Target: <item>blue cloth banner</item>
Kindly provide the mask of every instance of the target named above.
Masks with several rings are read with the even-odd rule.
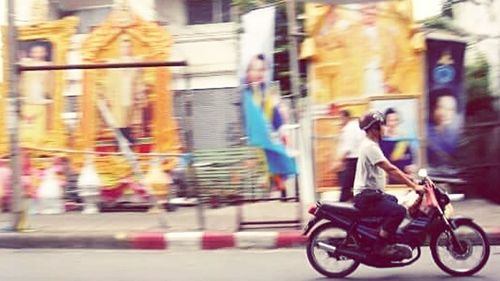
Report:
[[[464,69],[464,57],[466,44],[462,42],[437,39],[427,39],[427,52],[426,56],[427,64],[427,70],[428,102],[427,106],[428,110],[427,115],[427,158],[429,166],[444,171],[452,171],[456,163],[457,156],[456,154],[460,138],[463,125],[465,99],[463,83]]]
[[[278,140],[273,140],[271,135],[272,129],[266,119],[262,110],[253,102],[252,91],[248,89],[246,89],[243,94],[243,107],[245,123],[246,133],[248,137],[248,144],[260,147],[265,151],[270,173],[278,175],[289,175],[297,173],[296,164],[294,159],[290,157],[285,148]],[[273,116],[272,120],[278,120],[279,116]],[[272,115],[279,114],[276,110]]]

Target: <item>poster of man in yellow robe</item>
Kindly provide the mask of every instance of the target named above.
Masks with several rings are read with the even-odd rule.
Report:
[[[122,69],[112,69],[107,71],[104,94],[113,117],[115,126],[120,130],[123,135],[130,143],[134,143],[138,138],[146,136],[147,132],[145,117],[145,109],[147,105],[146,87],[144,81],[144,73],[142,69],[138,68],[124,68]],[[118,37],[118,56],[109,60],[110,63],[132,63],[143,62],[143,57],[133,54],[133,44],[130,36],[123,34]]]
[[[422,91],[422,77],[421,52],[423,48],[418,39],[413,26],[412,16],[411,1],[404,1],[392,2],[386,2],[344,5],[331,5],[305,4],[314,6],[306,8],[307,19],[306,28],[310,36],[309,44],[302,46],[310,50],[302,50],[312,61],[313,79],[312,95],[314,104],[329,104],[336,101],[364,98],[388,94],[416,94]]]
[[[31,71],[23,73],[20,77],[21,111],[20,121],[21,141],[22,145],[32,147],[43,146],[43,142],[46,137],[48,130],[50,130],[52,122],[51,109],[54,86],[53,79],[53,74],[49,71]],[[21,42],[19,53],[19,63],[26,66],[46,66],[51,64],[51,55],[52,46],[50,42],[39,40],[37,41],[29,41]]]

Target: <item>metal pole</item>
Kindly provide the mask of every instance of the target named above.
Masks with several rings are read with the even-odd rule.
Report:
[[[19,70],[16,61],[16,52],[18,49],[15,21],[14,0],[8,0],[7,4],[8,20],[8,36],[7,43],[8,47],[9,83],[8,94],[9,98],[7,114],[7,123],[10,142],[10,157],[12,173],[12,187],[13,191],[11,213],[12,211],[12,221],[11,230],[16,231],[20,231],[25,228],[26,218],[26,209],[24,205],[24,198],[21,183],[21,161],[19,143],[19,122],[18,118],[20,113],[20,108],[18,96],[18,80]]]
[[[498,36],[498,40],[497,45],[498,55],[496,63],[497,76],[496,91],[497,89],[496,93],[497,97],[500,97],[500,33]],[[500,115],[500,111],[499,109],[499,113]],[[500,23],[500,20],[499,21]]]
[[[290,72],[291,88],[291,102],[294,122],[297,122],[296,100],[300,95],[299,67],[298,60],[298,48],[297,37],[294,35],[297,33],[296,18],[296,4],[295,0],[287,0],[287,10],[288,32],[288,38],[290,43],[289,56]]]
[[[289,51],[290,76],[292,89],[291,98],[291,104],[293,115],[293,122],[298,123],[299,121],[296,104],[297,99],[300,97],[300,91],[298,51],[298,46],[297,37],[294,35],[297,33],[296,14],[296,0],[288,0],[287,5],[288,36],[290,49]],[[304,176],[297,174],[295,177],[296,200],[298,203],[298,214],[299,226],[302,222],[303,218],[303,200],[300,200],[299,183],[298,184],[299,177]],[[304,155],[300,155],[299,157],[304,157]],[[297,160],[297,157],[294,158]]]
[[[185,90],[188,97],[187,101],[189,105],[189,112],[185,112],[185,115],[188,120],[186,127],[187,127],[188,134],[186,138],[186,144],[188,152],[190,153],[189,166],[190,175],[192,179],[190,182],[190,184],[194,185],[196,199],[198,200],[197,205],[197,211],[199,227],[199,230],[205,230],[205,222],[203,200],[203,195],[200,191],[200,187],[197,180],[197,174],[196,167],[194,167],[194,142],[193,135],[194,137],[193,118],[193,95],[191,81],[191,76],[190,69],[186,69],[187,73],[184,74],[186,84],[186,88]]]
[[[187,61],[158,61],[156,62],[144,62],[122,63],[107,63],[85,64],[78,64],[58,65],[36,66],[18,66],[18,70],[21,72],[28,71],[35,71],[58,70],[62,70],[85,69],[99,69],[122,68],[138,68],[161,67],[183,67],[187,66]]]

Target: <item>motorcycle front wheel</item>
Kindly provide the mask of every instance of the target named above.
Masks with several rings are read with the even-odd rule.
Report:
[[[490,252],[490,247],[489,242],[485,233],[478,225],[471,221],[461,221],[457,223],[454,233],[462,247],[458,247],[452,243],[452,239],[448,229],[444,229],[431,238],[430,247],[433,259],[441,270],[453,276],[469,276],[474,274],[483,268],[489,258]]]
[[[327,223],[320,226],[313,231],[309,237],[308,242],[306,247],[308,260],[314,269],[325,276],[331,278],[341,278],[350,274],[356,270],[360,263],[359,262],[344,256],[334,254],[334,252],[328,251],[319,247],[319,243],[323,243],[337,248],[344,241],[347,236],[347,231],[340,227],[330,223]],[[348,241],[348,245],[351,245],[355,246],[355,241]]]

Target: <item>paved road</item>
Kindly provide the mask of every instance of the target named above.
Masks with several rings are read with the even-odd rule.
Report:
[[[289,249],[287,250],[258,251],[252,250],[203,251],[148,251],[76,250],[0,250],[0,280],[19,281],[38,280],[63,281],[82,280],[89,281],[93,280],[122,281],[177,280],[208,281],[261,280],[286,281],[324,280],[320,275],[313,271],[307,262],[304,251],[300,249]],[[422,259],[412,266],[402,269],[375,269],[361,266],[354,274],[350,276],[349,280],[402,280],[406,281],[421,280],[444,280],[449,279],[447,275],[441,272],[432,262],[428,249],[424,249]],[[494,247],[488,265],[477,276],[469,278],[453,278],[454,281],[472,280],[476,281],[487,280],[497,280],[500,273],[500,247]]]

